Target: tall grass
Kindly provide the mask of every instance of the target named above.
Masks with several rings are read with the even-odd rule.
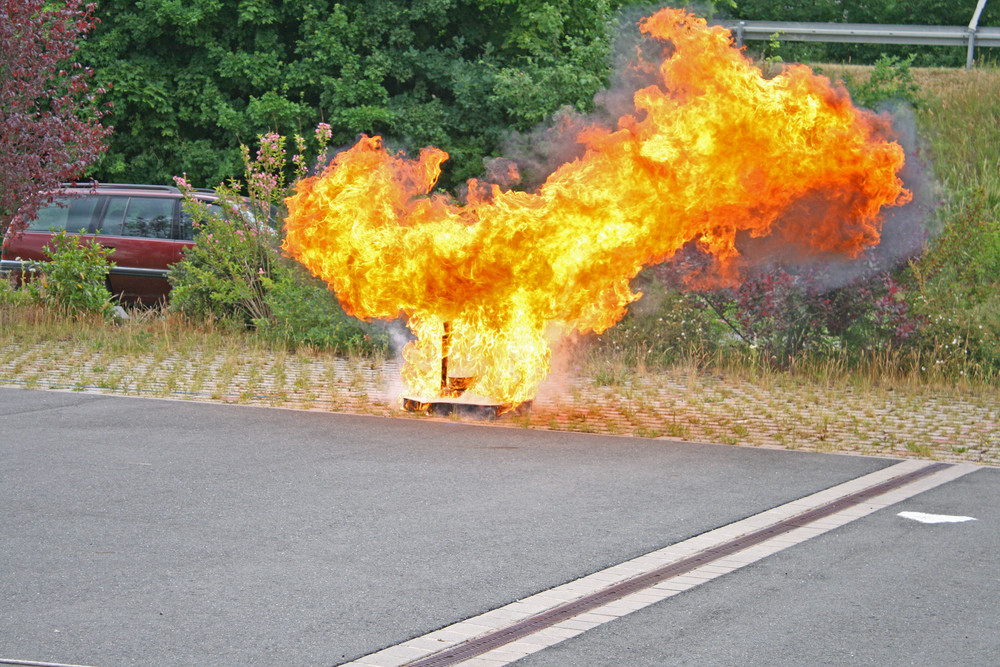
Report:
[[[169,354],[197,351],[204,355],[233,348],[243,349],[250,353],[278,353],[286,347],[280,342],[266,341],[244,327],[225,320],[204,320],[194,321],[164,307],[135,307],[127,309],[127,319],[111,322],[97,314],[67,314],[25,298],[21,291],[11,287],[8,281],[0,279],[0,348],[11,348],[40,343],[62,344],[69,350],[79,346],[97,352],[107,352],[125,358],[155,359]]]
[[[946,188],[945,213],[967,206],[969,191],[982,190],[994,215],[1000,211],[1000,67],[993,63],[981,65],[972,70],[944,68],[911,68],[912,79],[919,89],[920,104],[916,111],[919,135],[929,153],[935,175]],[[817,68],[830,78],[843,81],[850,87],[862,86],[870,77],[873,67],[856,65],[824,65]]]
[[[928,141],[938,178],[946,185],[950,195],[948,203],[951,208],[961,208],[969,204],[968,198],[970,190],[981,190],[985,195],[988,206],[994,215],[1000,214],[1000,69],[993,65],[969,71],[961,70],[929,69],[915,70],[915,79],[928,103],[918,113],[918,121]]]

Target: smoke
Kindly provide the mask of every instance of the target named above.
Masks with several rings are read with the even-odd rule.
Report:
[[[551,336],[549,344],[551,353],[550,362],[550,369],[545,379],[539,387],[535,396],[536,400],[552,402],[570,394],[573,379],[577,378],[580,361],[580,356],[578,348],[579,338],[575,333],[565,336]]]
[[[383,323],[389,338],[390,350],[395,362],[401,366],[405,363],[403,356],[404,346],[416,339],[406,326],[401,318]],[[387,400],[393,403],[400,401],[406,390],[401,374],[394,374],[390,379],[384,395]]]
[[[932,165],[925,159],[917,137],[915,119],[912,108],[901,103],[885,106],[881,113],[891,115],[896,140],[904,149],[906,158],[900,177],[906,187],[912,194],[912,200],[905,205],[884,210],[880,241],[855,258],[818,257],[792,263],[791,268],[804,269],[824,279],[815,286],[824,291],[841,287],[875,274],[890,270],[913,258],[922,251],[934,231],[928,227],[935,211],[940,204],[939,186],[934,182]]]
[[[580,133],[590,122],[588,117],[567,106],[558,110],[549,123],[537,127],[529,132],[512,131],[503,142],[501,151],[505,157],[487,159],[484,164],[486,172],[482,180],[488,184],[495,184],[504,189],[518,184],[527,191],[534,191],[560,166],[584,156],[585,148],[578,140]]]
[[[517,185],[530,192],[536,190],[558,167],[584,156],[585,147],[580,140],[581,133],[588,128],[616,129],[621,118],[640,115],[634,103],[635,93],[643,88],[662,85],[656,64],[663,62],[673,51],[673,45],[642,35],[637,28],[637,23],[661,7],[659,2],[623,8],[614,21],[611,55],[612,69],[608,86],[595,94],[593,111],[583,113],[569,106],[558,109],[550,120],[526,132],[511,131],[501,144],[502,157],[485,159],[483,182],[498,185],[502,188]],[[513,182],[503,177],[515,170],[519,178]]]
[[[906,188],[912,192],[912,200],[906,205],[887,211],[883,225],[881,243],[873,249],[880,268],[887,269],[918,254],[930,239],[940,231],[931,226],[934,212],[942,203],[941,187],[934,177],[933,168],[919,139],[916,130],[916,121],[912,107],[901,102],[886,105],[882,112],[891,114],[898,141],[905,151],[906,161],[900,175]]]
[[[934,180],[932,168],[918,139],[913,109],[901,101],[882,105],[877,111],[885,125],[887,139],[896,141],[904,148],[905,164],[899,175],[913,199],[907,204],[883,210],[879,243],[850,258],[839,253],[817,254],[789,233],[755,238],[744,232],[738,239],[739,267],[744,277],[779,269],[794,275],[808,275],[811,289],[827,292],[891,269],[919,254],[933,232],[928,226],[940,201],[939,187]],[[552,120],[527,132],[511,132],[501,146],[503,156],[484,161],[485,173],[478,186],[480,197],[488,199],[490,185],[534,191],[559,167],[583,156],[586,150],[580,138],[587,128],[616,129],[621,119],[629,117],[643,118],[634,101],[636,92],[651,86],[663,88],[658,65],[672,54],[672,44],[645,37],[635,28],[638,20],[651,14],[655,5],[628,8],[618,17],[612,55],[613,69],[608,87],[595,94],[593,111],[585,114],[567,106],[557,111]],[[700,249],[694,240],[667,261],[665,273],[679,276],[678,283],[703,289],[722,284],[717,270],[719,261]],[[789,228],[798,229],[802,223],[794,221],[823,215],[825,193],[819,192],[813,200],[804,199],[785,217]]]
[[[806,279],[796,283],[816,292],[823,293],[865,280],[895,268],[920,254],[936,231],[931,226],[935,211],[941,202],[940,186],[933,177],[933,169],[918,138],[913,108],[901,102],[885,104],[879,112],[885,119],[889,139],[897,141],[904,150],[905,162],[899,176],[912,198],[907,204],[882,210],[880,240],[853,257],[837,253],[816,254],[793,236],[782,232],[780,221],[774,234],[755,238],[743,232],[737,239],[740,275],[747,278],[778,271]],[[730,286],[720,282],[716,258],[700,248],[696,241],[691,241],[657,268],[657,273],[673,286],[709,291]],[[795,228],[792,223],[821,216],[826,205],[820,192],[814,201],[805,200],[786,216],[785,222]]]

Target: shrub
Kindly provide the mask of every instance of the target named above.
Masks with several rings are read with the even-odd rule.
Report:
[[[273,214],[286,192],[284,176],[285,161],[284,138],[271,133],[260,137],[260,146],[253,160],[246,145],[241,146],[249,197],[244,198],[239,194],[243,184],[237,181],[219,185],[215,211],[196,199],[185,177],[175,177],[175,181],[185,194],[185,211],[191,216],[196,238],[194,246],[187,249],[183,260],[175,265],[167,276],[172,285],[171,308],[194,318],[229,318],[248,325],[271,316],[265,293],[283,269],[278,261],[280,241],[278,233],[271,225]],[[304,171],[301,139],[297,137],[296,144],[300,151],[292,160],[298,174]]]
[[[823,310],[828,304],[818,298],[807,280],[793,276],[782,270],[776,270],[747,278],[737,289],[720,291],[703,295],[721,320],[727,324],[740,341],[752,349],[759,350],[769,359],[782,363],[795,359],[802,351],[823,350],[832,346],[833,340],[826,329]]]
[[[64,230],[54,236],[44,248],[51,260],[37,263],[38,276],[27,284],[34,298],[45,305],[58,308],[73,316],[93,313],[109,316],[113,309],[112,296],[107,287],[107,275],[114,264],[109,258],[112,250],[101,246],[95,239],[85,242]]]
[[[193,319],[229,320],[255,329],[265,339],[292,346],[309,345],[338,351],[370,353],[387,348],[387,336],[377,328],[346,315],[334,295],[320,281],[310,278],[297,263],[280,256],[281,234],[271,223],[276,223],[283,206],[283,198],[289,194],[284,174],[287,164],[284,138],[273,133],[262,136],[254,157],[246,146],[241,146],[245,170],[246,198],[239,195],[244,184],[233,180],[216,188],[220,196],[213,209],[196,200],[184,176],[174,179],[185,194],[185,205],[196,233],[195,244],[186,251],[183,260],[173,266],[168,277],[172,285],[171,308]],[[305,141],[296,135],[290,163],[294,176],[299,179],[306,171]],[[321,122],[314,133],[321,156],[330,138],[330,127]]]
[[[764,357],[779,366],[791,364],[806,355],[822,355],[841,350],[851,353],[864,353],[901,346],[913,338],[920,326],[920,319],[912,312],[904,291],[890,273],[878,272],[836,289],[824,290],[822,276],[814,273],[791,274],[783,269],[773,269],[747,278],[738,288],[704,295],[706,300],[742,343],[763,353]]]
[[[914,80],[911,68],[915,55],[912,54],[905,58],[883,55],[877,60],[869,78],[861,84],[849,86],[854,103],[871,109],[885,104],[902,102],[919,109],[924,103],[919,87]]]
[[[369,354],[388,349],[388,338],[384,330],[349,316],[344,312],[335,295],[319,280],[306,275],[302,269],[287,269],[279,280],[273,282],[265,297],[270,313],[269,317],[255,320],[257,331],[265,339],[295,347],[306,345],[323,348],[342,353],[362,353]]]
[[[249,210],[240,207],[238,198],[227,192],[220,201],[221,215],[212,213],[202,205],[184,203],[196,229],[196,243],[185,251],[183,259],[172,267],[168,275],[171,286],[170,308],[194,319],[230,319],[247,324],[269,317],[270,313],[266,298],[267,284],[273,280],[278,254],[276,233],[258,220]]]
[[[643,291],[643,297],[632,305],[622,321],[601,334],[592,337],[596,350],[612,356],[628,365],[665,366],[682,358],[695,357],[701,358],[717,349],[724,336],[723,328],[698,296],[673,287],[659,276],[654,269],[641,273],[636,282],[635,288]]]
[[[744,351],[770,365],[787,366],[805,358],[845,353],[860,358],[873,351],[882,351],[911,345],[923,320],[910,306],[908,293],[892,274],[869,266],[855,281],[834,289],[827,287],[833,280],[822,267],[808,270],[776,267],[745,271],[737,287],[695,291],[686,297],[686,313],[692,313],[691,304],[700,303],[706,312],[698,318],[697,336],[704,336],[701,347]],[[706,259],[697,252],[682,252],[669,261],[654,267],[653,272],[666,284],[679,291],[690,290],[691,276],[699,276]]]

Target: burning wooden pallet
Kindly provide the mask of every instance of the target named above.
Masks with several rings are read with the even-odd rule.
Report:
[[[440,395],[431,397],[425,396],[403,396],[403,409],[408,412],[453,417],[492,420],[509,413],[520,415],[530,412],[531,400],[516,405],[499,403],[488,398],[466,391],[476,378],[466,376],[450,377],[448,366],[451,342],[451,325],[445,322],[442,338],[441,374]]]

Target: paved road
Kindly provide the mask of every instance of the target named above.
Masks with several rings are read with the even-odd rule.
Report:
[[[99,665],[335,665],[392,645],[895,463],[891,460],[525,430],[514,428],[48,392],[0,389],[0,659]],[[994,664],[1000,652],[999,470],[983,469],[526,658],[524,664],[921,664]],[[904,509],[975,516],[967,523],[925,525],[897,516]]]

